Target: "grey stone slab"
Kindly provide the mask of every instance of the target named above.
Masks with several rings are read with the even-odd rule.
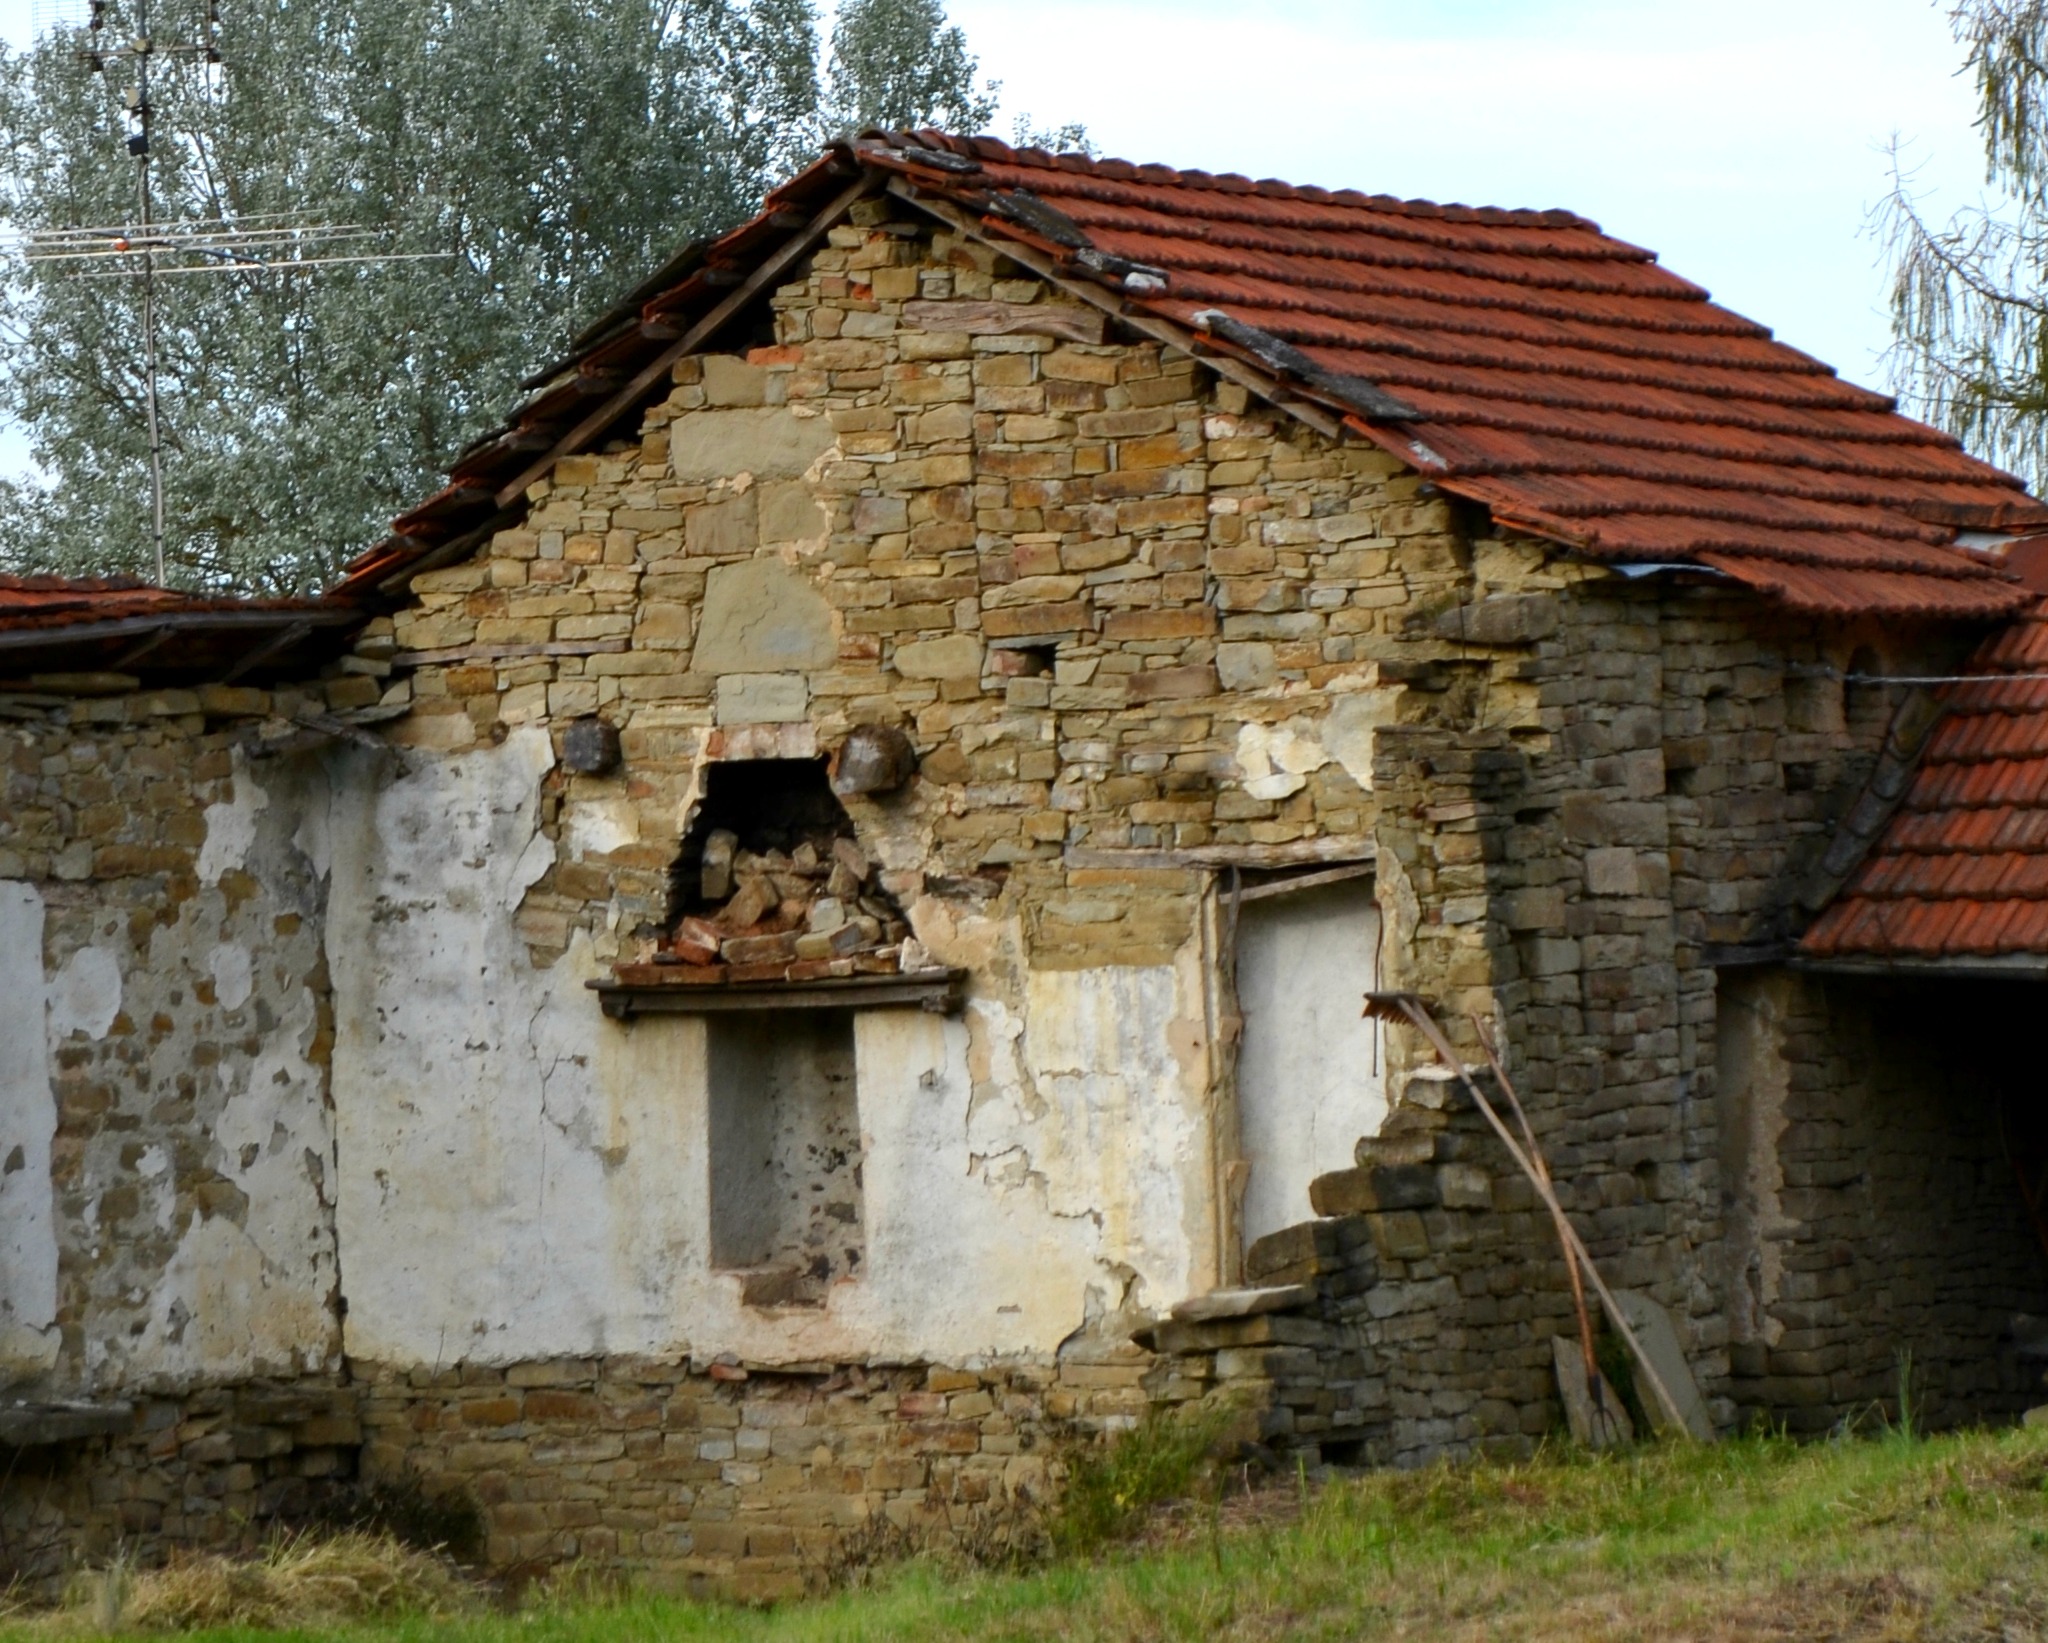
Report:
[[[830,606],[809,580],[777,559],[759,559],[717,567],[709,576],[693,665],[696,671],[713,674],[794,672],[829,666],[838,656]]]
[[[777,723],[803,719],[808,707],[808,690],[803,676],[792,674],[729,674],[718,679],[715,715],[720,725]]]
[[[1658,1376],[1677,1401],[1685,1430],[1701,1441],[1712,1441],[1715,1436],[1714,1426],[1682,1349],[1668,1311],[1639,1291],[1615,1290],[1614,1300],[1644,1349]],[[1671,1430],[1672,1420],[1647,1383],[1639,1386],[1643,1406],[1660,1433]]]
[[[70,1442],[89,1437],[126,1433],[133,1427],[133,1405],[124,1401],[98,1403],[78,1402],[0,1403],[0,1447],[26,1448]]]
[[[833,448],[837,438],[825,417],[802,417],[783,407],[756,408],[699,410],[677,417],[670,427],[671,457],[676,480],[687,483],[729,478],[745,471],[759,478],[793,479],[803,475],[818,458]]]
[[[1309,1285],[1295,1284],[1280,1286],[1221,1289],[1184,1300],[1172,1307],[1172,1316],[1176,1321],[1189,1323],[1259,1315],[1311,1304],[1316,1298],[1316,1291]]]

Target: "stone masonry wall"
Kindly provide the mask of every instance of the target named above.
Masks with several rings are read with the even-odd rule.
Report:
[[[2048,1157],[2038,1106],[2035,984],[1807,976],[1763,969],[1724,976],[1722,1044],[1723,1166],[1733,1199],[1725,1281],[1734,1403],[1802,1432],[1826,1429],[1846,1413],[1897,1405],[1902,1354],[1908,1354],[1917,1420],[1931,1426],[2011,1418],[2042,1401],[2042,1358],[2020,1355],[2014,1318],[2048,1316],[2048,1262],[2014,1180],[2014,1160]]]
[[[1436,1067],[1414,1074],[1380,1135],[1360,1142],[1358,1167],[1319,1178],[1312,1191],[1321,1217],[1261,1238],[1246,1253],[1244,1280],[1272,1310],[1157,1326],[1145,1337],[1162,1355],[1146,1384],[1164,1403],[1227,1408],[1267,1447],[1342,1465],[1408,1466],[1475,1451],[1520,1458],[1563,1422],[1551,1368],[1551,1338],[1576,1327],[1551,1222],[1461,1087]]]
[[[817,1588],[851,1537],[882,1536],[899,1550],[932,1537],[997,1538],[1017,1531],[1056,1489],[1068,1441],[1134,1422],[1146,1409],[1145,1356],[1128,1347],[1065,1355],[1059,1363],[935,1367],[791,1366],[780,1370],[617,1358],[453,1369],[363,1369],[366,1477],[418,1477],[430,1492],[460,1490],[484,1508],[490,1566],[513,1576],[579,1558],[678,1589],[764,1600]]]
[[[18,1450],[0,1449],[7,1479],[0,1493],[0,1578],[21,1580],[40,1595],[53,1596],[72,1569],[122,1553],[146,1564],[173,1547],[248,1548],[279,1526],[303,1522],[321,1497],[353,1481],[362,1437],[356,1389],[326,1377],[306,1376],[284,1383],[247,1382],[136,1400],[119,1433]]]
[[[1962,635],[1871,634],[1778,616],[1744,597],[1695,588],[1583,584],[1567,599],[1488,590],[1487,561],[1516,544],[1475,546],[1481,597],[1437,628],[1467,633],[1466,660],[1436,663],[1409,688],[1442,704],[1433,722],[1414,712],[1378,740],[1382,899],[1415,901],[1417,941],[1404,984],[1430,996],[1453,1039],[1471,1046],[1466,1010],[1490,1019],[1564,1200],[1610,1284],[1644,1292],[1668,1309],[1721,1422],[1729,1422],[1724,1213],[1716,1084],[1716,962],[1726,950],[1764,951],[1785,937],[1792,886],[1825,846],[1830,823],[1859,793],[1888,723],[1890,702],[1850,703],[1837,676],[1860,646],[1881,646],[1879,666],[1902,672],[1939,671],[1967,641]],[[1527,1291],[1555,1291],[1562,1267],[1526,1272]],[[1940,1281],[1940,1251],[1923,1249],[1927,1280]]]

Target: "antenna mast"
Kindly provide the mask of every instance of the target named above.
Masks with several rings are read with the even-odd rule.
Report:
[[[205,20],[199,40],[160,47],[150,33],[149,0],[135,0],[135,33],[128,47],[109,52],[99,50],[98,38],[106,23],[109,0],[92,0],[89,22],[93,42],[82,54],[93,72],[104,72],[110,63],[125,59],[133,63],[134,80],[123,96],[128,119],[127,150],[136,161],[139,222],[141,233],[139,276],[142,304],[144,384],[151,483],[151,530],[157,586],[163,586],[167,573],[165,549],[165,498],[158,378],[158,341],[155,290],[156,259],[152,235],[151,129],[150,70],[153,55],[188,56],[206,64],[218,64],[218,0],[205,0]]]
[[[161,587],[166,581],[164,542],[165,502],[162,463],[162,447],[157,384],[157,342],[155,316],[154,253],[144,245],[140,273],[143,310],[145,397],[146,401],[152,500],[152,533],[156,584]],[[137,35],[134,46],[136,71],[131,114],[139,128],[129,136],[129,147],[137,162],[140,224],[147,233],[152,221],[152,196],[150,170],[149,60],[151,51],[148,20],[148,0],[137,0]]]

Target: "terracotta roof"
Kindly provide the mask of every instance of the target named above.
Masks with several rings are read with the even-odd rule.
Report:
[[[1009,148],[993,140],[896,133],[841,147],[772,196],[762,214],[730,235],[686,252],[589,333],[502,430],[464,455],[451,486],[397,522],[398,536],[355,566],[355,580],[380,581],[514,510],[521,483],[551,453],[589,447],[666,388],[665,355],[773,251],[818,228],[811,215],[854,181],[904,190],[1141,327],[1261,373],[1301,404],[1383,446],[1449,491],[1486,504],[1503,522],[1616,561],[1687,564],[1728,576],[1802,610],[1989,618],[2017,610],[2027,599],[1990,560],[1952,546],[1957,531],[2040,528],[2048,514],[2014,479],[1966,455],[1951,437],[1898,415],[1890,399],[1850,384],[1590,222],[1566,212],[1474,209]]]
[[[63,672],[112,671],[161,678],[209,678],[232,672],[276,674],[310,668],[328,656],[373,613],[360,603],[332,598],[262,600],[204,595],[159,588],[128,578],[87,579],[0,576],[0,680]]]
[[[1802,958],[1831,961],[1845,959],[1947,961],[2048,955],[2048,599],[2043,599],[1983,644],[1963,672],[1968,681],[1943,687],[1944,714],[1897,809],[1852,879],[1799,943]],[[2014,552],[2038,589],[2048,593],[2048,541],[2024,544]]]

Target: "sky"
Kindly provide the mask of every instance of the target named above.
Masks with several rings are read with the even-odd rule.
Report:
[[[1884,387],[1887,279],[1869,214],[1889,192],[1895,143],[1927,208],[1942,216],[1980,196],[1983,167],[1972,92],[1939,0],[1405,0],[948,0],[987,74],[1002,81],[1002,134],[1021,111],[1043,127],[1078,119],[1102,154],[1471,205],[1567,207],[1660,254],[1665,264],[1853,379]],[[25,43],[35,18],[68,0],[0,0],[0,39]],[[0,472],[26,464],[26,444],[0,424]]]

